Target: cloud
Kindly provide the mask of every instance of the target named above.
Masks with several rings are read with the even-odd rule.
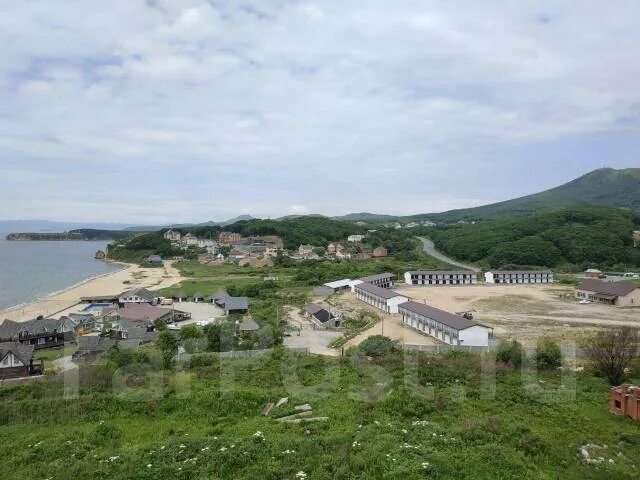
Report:
[[[558,142],[557,159],[562,162],[562,140],[637,131],[640,100],[640,34],[637,30],[640,8],[634,1],[617,4],[615,12],[601,2],[589,2],[578,9],[563,2],[520,2],[496,5],[461,2],[360,0],[355,2],[269,0],[257,3],[194,0],[112,1],[107,10],[100,2],[76,0],[53,6],[50,2],[18,2],[0,18],[0,42],[7,47],[0,58],[0,173],[9,174],[6,164],[17,162],[43,174],[54,173],[56,180],[43,185],[23,178],[22,187],[40,192],[25,205],[3,192],[4,216],[58,215],[87,218],[101,204],[101,218],[142,222],[149,218],[177,221],[228,217],[244,210],[274,217],[300,207],[306,212],[328,213],[368,210],[399,213],[462,207],[466,201],[482,203],[524,192],[512,180],[495,186],[496,173],[520,162],[517,158],[505,159],[504,151],[524,151],[534,145]],[[118,195],[97,197],[95,184]],[[96,204],[89,210],[77,203],[89,199]],[[528,165],[512,172],[528,177]],[[573,158],[575,172],[588,168]],[[462,196],[451,185],[465,188]]]

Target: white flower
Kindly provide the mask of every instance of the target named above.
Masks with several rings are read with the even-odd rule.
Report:
[[[299,479],[303,480],[307,478],[307,474],[303,471],[298,471],[295,476],[298,480]]]
[[[151,468],[152,466],[152,464],[147,464],[147,468]]]
[[[224,447],[222,447],[218,450],[221,452],[223,452],[227,450],[227,448],[223,446]]]

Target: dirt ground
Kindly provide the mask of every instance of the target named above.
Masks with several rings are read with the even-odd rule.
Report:
[[[506,285],[446,287],[422,287],[401,285],[394,290],[413,299],[450,312],[473,310],[476,321],[494,328],[494,336],[498,338],[515,339],[526,345],[534,345],[539,337],[548,336],[564,342],[578,341],[593,332],[604,326],[632,325],[640,328],[640,309],[624,309],[598,304],[579,304],[573,297],[574,288],[557,285]]]

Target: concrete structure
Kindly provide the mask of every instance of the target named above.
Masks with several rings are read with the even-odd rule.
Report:
[[[311,245],[300,245],[298,249],[298,253],[301,258],[309,258],[314,255],[313,248],[315,248]]]
[[[181,233],[177,231],[174,231],[170,229],[163,234],[164,238],[172,242],[180,242],[181,238]]]
[[[218,240],[220,244],[228,245],[232,243],[236,243],[241,241],[241,234],[233,232],[220,232]]]
[[[315,325],[321,328],[337,328],[341,326],[341,316],[330,311],[317,304],[310,303],[304,306],[304,310],[305,316],[311,320]]]
[[[378,247],[374,248],[371,255],[375,258],[380,258],[388,256],[388,250],[384,247]]]
[[[619,415],[629,417],[637,421],[640,421],[640,387],[628,384],[624,384],[617,387],[611,387],[610,392],[610,412]]]
[[[338,280],[330,282],[324,283],[323,286],[331,289],[335,293],[344,290],[348,290],[351,288],[352,280],[350,279],[341,279],[343,280]]]
[[[355,286],[354,291],[356,298],[385,312],[385,313],[392,314],[398,313],[398,305],[406,302],[410,299],[389,289],[379,287],[370,283],[362,283]]]
[[[364,235],[356,234],[352,235],[350,235],[347,237],[347,241],[350,242],[355,243],[359,243],[363,241],[365,237]]]
[[[450,271],[427,270],[421,271],[409,271],[404,273],[404,280],[407,285],[472,285],[477,284],[477,273],[468,270]]]
[[[418,302],[410,301],[398,306],[404,324],[433,337],[449,345],[464,346],[475,346],[484,347],[489,345],[489,339],[492,333],[492,329],[458,315],[453,314]]]
[[[628,283],[620,282],[606,282],[594,279],[586,279],[576,286],[575,297],[580,300],[587,300],[598,303],[602,303],[622,307],[640,307],[640,288]]]
[[[395,275],[388,272],[379,274],[365,277],[358,279],[364,283],[368,283],[379,287],[386,288],[390,288],[394,286],[394,281]]]
[[[554,283],[553,272],[549,271],[489,271],[484,274],[485,282],[491,284],[531,284]]]
[[[585,277],[590,278],[598,278],[602,275],[602,271],[601,271],[597,269],[590,268],[590,269],[585,270],[584,275]]]

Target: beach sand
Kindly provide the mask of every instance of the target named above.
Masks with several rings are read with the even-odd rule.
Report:
[[[78,303],[81,297],[90,296],[118,294],[133,288],[143,287],[155,290],[171,286],[183,280],[180,273],[173,265],[173,261],[164,261],[164,268],[143,268],[137,265],[127,264],[124,269],[83,282],[60,292],[55,293],[47,297],[31,303],[0,311],[0,323],[5,319],[17,321],[24,321],[32,319],[39,315],[50,316],[67,309]]]

